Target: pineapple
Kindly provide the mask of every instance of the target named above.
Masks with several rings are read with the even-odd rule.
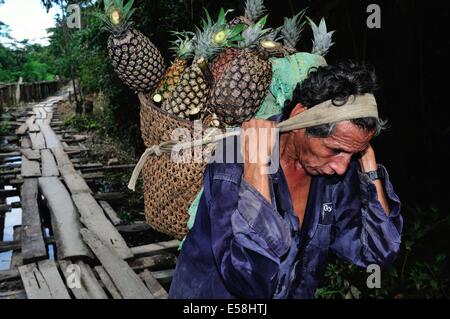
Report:
[[[247,0],[245,3],[245,15],[237,17],[230,21],[228,24],[229,27],[243,25],[247,27],[254,26],[257,20],[267,11],[263,4],[263,0]],[[215,81],[219,79],[221,74],[227,69],[232,61],[237,57],[240,52],[238,48],[233,47],[229,47],[212,62],[211,66],[211,70]],[[240,48],[248,47],[252,45],[259,37],[254,38],[253,36],[250,40],[247,36],[247,39],[241,39],[247,42],[245,43],[241,43]],[[244,36],[251,32],[247,31],[242,35]]]
[[[239,49],[236,57],[229,62],[224,71],[220,74],[218,79],[215,83],[210,96],[210,107],[213,112],[216,113],[220,121],[228,125],[238,125],[251,118],[258,109],[266,94],[271,82],[272,74],[271,64],[268,58],[269,57],[268,50],[273,51],[281,46],[272,41],[263,39],[271,32],[271,29],[263,29],[267,17],[264,17],[255,24],[251,25],[244,30],[242,34],[243,39],[238,44]]]
[[[164,61],[159,51],[153,43],[145,36],[137,30],[131,27],[133,22],[129,20],[134,12],[131,8],[133,4],[133,0],[129,1],[126,5],[123,5],[123,0],[104,0],[106,15],[102,14],[98,16],[106,23],[106,28],[111,34],[108,40],[108,53],[112,61],[113,66],[119,78],[130,88],[136,91],[143,92],[149,92],[157,84],[164,72]]]
[[[213,41],[214,36],[219,27],[219,23],[213,23],[209,15],[207,13],[207,20],[203,20],[202,29],[197,28],[194,38],[194,56],[192,64],[188,67],[182,75],[178,84],[174,89],[170,99],[164,101],[161,107],[164,110],[181,118],[194,120],[201,118],[204,114],[211,84],[212,84],[212,77],[209,72],[207,61],[221,50],[221,47]]]
[[[193,39],[193,32],[184,32],[180,33],[174,32],[177,37],[171,48],[175,53],[176,57],[169,68],[166,71],[162,79],[155,90],[152,95],[154,102],[159,103],[169,99],[173,91],[180,81],[182,75],[188,66],[188,61],[193,55],[194,50]]]
[[[324,18],[322,18],[318,27],[312,20],[308,19],[313,32],[313,36],[314,38],[313,43],[312,54],[316,54],[318,55],[325,56],[328,52],[331,47],[334,43],[332,41],[332,36],[335,31],[327,32],[327,28],[326,23]]]
[[[283,41],[284,48],[290,53],[296,53],[296,47],[300,39],[301,33],[304,27],[305,21],[302,21],[306,11],[306,8],[291,18],[285,18],[283,26],[279,30],[280,36]]]

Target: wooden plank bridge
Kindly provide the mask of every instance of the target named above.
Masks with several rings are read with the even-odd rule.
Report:
[[[148,225],[143,222],[125,225],[108,202],[108,197],[115,194],[94,194],[88,185],[89,178],[101,178],[104,170],[130,168],[129,164],[104,166],[97,163],[82,164],[75,156],[88,150],[81,144],[74,146],[67,143],[83,141],[79,136],[66,136],[57,109],[59,103],[67,99],[67,95],[58,95],[34,105],[20,108],[14,108],[15,134],[6,140],[17,142],[16,146],[3,146],[0,151],[1,166],[0,177],[5,185],[11,185],[16,188],[0,190],[0,221],[12,209],[20,207],[22,211],[22,223],[14,227],[14,240],[0,242],[0,253],[12,251],[10,269],[0,270],[0,298],[74,299],[102,299],[113,298],[154,299],[167,298],[167,291],[162,287],[170,282],[176,260],[176,250],[180,242],[174,240],[133,247],[127,243],[122,234],[147,229]],[[51,236],[45,231],[43,219],[45,214],[44,209],[50,217]],[[3,203],[4,198],[20,195],[20,202]],[[54,252],[50,254],[50,247],[54,247]]]

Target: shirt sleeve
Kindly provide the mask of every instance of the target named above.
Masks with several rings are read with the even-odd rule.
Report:
[[[387,172],[384,166],[378,165],[379,176],[384,187],[390,208],[390,212],[386,214],[378,199],[376,188],[372,181],[358,169],[354,169],[336,189],[334,202],[336,206],[336,211],[331,248],[338,256],[362,267],[366,267],[371,264],[377,264],[383,267],[390,265],[395,259],[398,253],[400,246],[403,221],[400,212],[400,201],[392,186]]]
[[[261,194],[240,176],[235,178],[229,175],[219,174],[213,174],[212,169],[208,166],[205,176],[205,193],[206,200],[211,222],[211,228],[212,250],[216,263],[227,289],[236,296],[242,298],[271,298],[274,294],[278,278],[280,259],[289,249],[291,240],[289,227],[276,210]]]

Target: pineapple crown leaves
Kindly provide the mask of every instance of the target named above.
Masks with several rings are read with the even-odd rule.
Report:
[[[254,23],[258,19],[266,13],[267,11],[266,7],[264,5],[264,1],[262,0],[246,0],[245,5],[245,17],[250,21]]]
[[[206,9],[204,9],[205,13],[205,18],[202,19],[201,28],[196,28],[194,39],[195,48],[194,51],[194,60],[201,58],[208,59],[217,54],[225,48],[230,46],[242,40],[241,34],[244,27],[244,25],[237,25],[231,28],[228,27],[226,17],[228,13],[232,12],[232,10],[228,10],[226,11],[222,8],[215,23]]]
[[[218,32],[215,33],[213,37],[213,42],[218,45],[224,47],[231,47],[236,46],[236,44],[240,41],[244,40],[245,39],[241,35],[245,27],[245,25],[243,24],[239,24],[232,27],[231,28],[227,27]]]
[[[175,52],[175,55],[180,58],[183,59],[187,60],[187,59],[191,58],[194,52],[194,38],[195,34],[192,32],[182,32],[172,31],[172,34],[176,36],[176,40],[172,41],[172,45],[169,49]]]
[[[270,28],[264,29],[264,27],[267,21],[267,15],[262,18],[256,23],[247,27],[246,29],[242,31],[242,40],[238,42],[237,46],[240,48],[253,48],[258,45],[259,41],[268,36],[274,31]]]
[[[211,57],[216,54],[221,50],[220,46],[214,43],[213,39],[214,33],[215,35],[214,29],[212,24],[205,24],[202,29],[196,27],[195,35],[193,39],[194,47],[194,60],[199,60],[197,59],[203,58],[207,60]]]
[[[318,27],[311,19],[307,18],[310,24],[311,28],[313,32],[313,38],[314,36],[313,44],[312,53],[324,56],[326,55],[333,44],[332,40],[332,36],[335,31],[327,32],[327,28],[326,23],[324,18],[322,18]]]
[[[130,19],[135,11],[132,7],[134,3],[134,0],[130,0],[125,6],[122,0],[104,0],[105,13],[97,13],[97,17],[101,19],[105,24],[105,29],[111,33],[116,35],[120,34],[130,27],[133,23]]]
[[[298,43],[300,39],[303,28],[306,22],[303,19],[306,12],[306,8],[293,17],[284,19],[284,24],[279,29],[280,36],[283,41],[284,46],[294,49]]]

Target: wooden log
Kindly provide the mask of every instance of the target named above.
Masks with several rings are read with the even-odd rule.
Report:
[[[20,201],[15,201],[8,204],[0,204],[0,212],[11,211],[11,209],[16,208],[20,208],[22,207]]]
[[[142,232],[147,231],[151,229],[151,226],[146,222],[134,222],[134,223],[126,225],[119,225],[116,227],[119,232],[124,233],[131,233]]]
[[[26,121],[26,124],[29,126],[34,124],[36,116],[35,118],[35,115],[30,116]]]
[[[45,141],[44,137],[42,133],[29,133],[29,136],[31,140],[32,146],[33,149],[36,150],[45,149],[46,147]]]
[[[110,201],[117,200],[121,200],[125,198],[127,196],[123,193],[115,192],[112,192],[108,193],[97,193],[94,195],[95,199],[99,200]]]
[[[21,170],[19,169],[21,168],[14,168],[16,169],[11,169],[3,171],[0,171],[0,176],[11,175],[15,174],[19,174]],[[4,196],[2,195],[4,190],[0,190],[0,197]]]
[[[95,266],[94,268],[103,284],[114,300],[115,299],[123,299],[123,297],[122,296],[113,282],[111,278],[102,266]]]
[[[52,151],[56,159],[58,166],[60,172],[67,186],[72,194],[85,193],[90,193],[92,192],[89,187],[84,180],[76,171],[69,157],[66,153],[63,148],[52,148]]]
[[[16,290],[12,291],[0,292],[0,299],[27,299],[27,296],[25,290],[21,289],[23,290]]]
[[[32,124],[28,125],[28,132],[31,133],[39,133],[41,131],[39,126],[36,124]]]
[[[106,217],[102,209],[97,202],[92,196],[91,194],[83,193],[73,194],[72,198],[81,216],[81,220],[83,224],[107,245],[114,249],[118,256],[123,259],[127,259],[133,257],[133,254],[123,238],[112,224]]]
[[[3,136],[3,139],[7,142],[5,143],[10,143],[15,142],[19,140],[19,137],[17,136]]]
[[[21,160],[20,156],[22,155],[20,153],[19,155],[15,156],[0,158],[0,162],[3,163],[10,163],[17,162]]]
[[[0,198],[4,198],[11,197],[19,196],[20,194],[19,190],[15,189],[10,189],[6,190],[2,189],[1,191],[0,189]]]
[[[18,270],[16,267],[15,269],[1,270],[0,271],[0,282],[4,282],[11,281],[15,280],[20,279],[20,275]]]
[[[151,244],[134,247],[131,248],[133,254],[137,257],[149,256],[161,253],[161,252],[178,249],[179,245],[180,245],[180,241],[176,240],[170,240],[172,241],[159,242]]]
[[[17,187],[21,186],[23,184],[24,180],[22,177],[17,177],[19,178],[9,180],[9,184],[12,186]]]
[[[72,194],[91,194],[92,192],[86,182],[81,176],[81,175],[75,172],[76,173],[70,173],[66,170],[64,169],[60,170],[61,174],[68,189],[69,189]]]
[[[152,295],[140,278],[129,266],[125,261],[123,261],[109,245],[105,245],[94,233],[87,229],[81,229],[81,233],[84,239],[100,261],[121,294],[126,299],[153,299]]]
[[[169,284],[172,280],[175,269],[166,269],[168,270],[163,270],[155,271],[151,272],[152,274],[160,283],[165,284]]]
[[[16,178],[16,175],[12,175],[14,174],[10,175],[0,175],[0,178],[4,180],[4,181],[8,181]]]
[[[28,160],[25,156],[22,156],[21,173],[22,177],[39,177],[41,176],[41,172],[39,162],[35,161],[32,161]]]
[[[56,162],[52,153],[49,149],[43,149],[45,150],[41,150],[42,166],[42,176],[47,177],[51,176],[55,176],[55,177],[59,176],[59,171],[57,167]]]
[[[16,240],[16,239],[12,241],[4,241],[0,242],[0,253],[3,252],[13,250],[20,250],[22,246],[21,241],[22,240]],[[55,237],[52,236],[44,238],[46,245],[55,243],[54,238]],[[14,226],[20,229],[23,226]],[[20,237],[21,239],[21,235],[19,231],[18,230]]]
[[[26,179],[21,188],[22,212],[22,255],[24,261],[29,262],[47,258],[47,251],[42,230],[41,219],[37,201],[38,187],[38,183],[37,179]]]
[[[39,150],[32,150],[28,148],[25,148],[21,149],[20,153],[25,156],[28,160],[39,160],[41,159]]]
[[[28,299],[70,299],[70,296],[59,273],[55,262],[51,260],[44,260],[34,264],[30,264],[19,267],[19,271],[21,276]]]
[[[102,167],[104,165],[101,163],[88,163],[86,164],[74,164],[75,169],[79,169],[83,170],[89,168],[97,168],[97,169]]]
[[[16,268],[23,265],[23,256],[21,250],[21,242],[23,231],[23,226],[14,226],[13,237],[14,241],[19,243],[18,247],[15,247],[13,250],[11,260],[10,268]]]
[[[15,146],[2,146],[4,147],[0,147],[0,152],[4,153],[13,152],[17,152],[21,149],[19,147]]]
[[[147,287],[155,298],[158,299],[168,299],[168,294],[167,292],[151,273],[150,271],[146,269],[140,275]]]
[[[72,172],[75,172],[75,170],[68,155],[66,154],[66,150],[62,148],[51,148],[52,152],[54,155],[57,162],[58,166],[61,170],[65,170],[67,171],[71,168],[72,168]]]
[[[49,148],[62,148],[62,146],[61,142],[57,136],[53,131],[48,124],[39,124],[40,130],[44,137],[46,143],[46,147]]]
[[[84,256],[92,258],[93,256],[83,241],[79,232],[81,226],[78,214],[74,206],[69,193],[59,179],[55,177],[43,177],[39,179],[39,186],[44,197],[51,214],[51,220],[55,237],[58,254],[58,259],[64,259],[74,257],[80,257]]]
[[[7,169],[7,170],[21,167],[21,163],[8,163],[0,165],[0,169]]]
[[[29,136],[23,136],[21,139],[21,148],[24,149],[28,149],[32,147],[31,138],[30,140]]]
[[[83,171],[86,172],[104,171],[121,170],[131,169],[135,167],[137,165],[133,164],[124,164],[122,165],[115,165],[105,166],[93,168],[83,168]]]
[[[123,222],[118,216],[114,209],[112,208],[108,202],[104,201],[99,201],[99,203],[103,209],[109,219],[114,226],[119,225],[123,223]]]
[[[176,256],[172,254],[161,254],[157,255],[137,258],[129,261],[129,264],[132,269],[136,271],[146,269],[153,269],[157,268],[161,269],[173,267],[176,263]]]
[[[93,173],[80,174],[82,178],[87,181],[89,180],[93,180],[104,179],[105,176],[104,173],[100,172],[95,172]]]
[[[6,153],[0,153],[0,159],[12,157],[16,157],[21,155],[21,153],[19,152],[10,152]]]
[[[61,269],[64,275],[66,280],[66,284],[72,292],[76,299],[108,299],[107,295],[97,280],[91,268],[82,261],[78,261],[74,263],[64,260],[60,260],[59,263]]]

